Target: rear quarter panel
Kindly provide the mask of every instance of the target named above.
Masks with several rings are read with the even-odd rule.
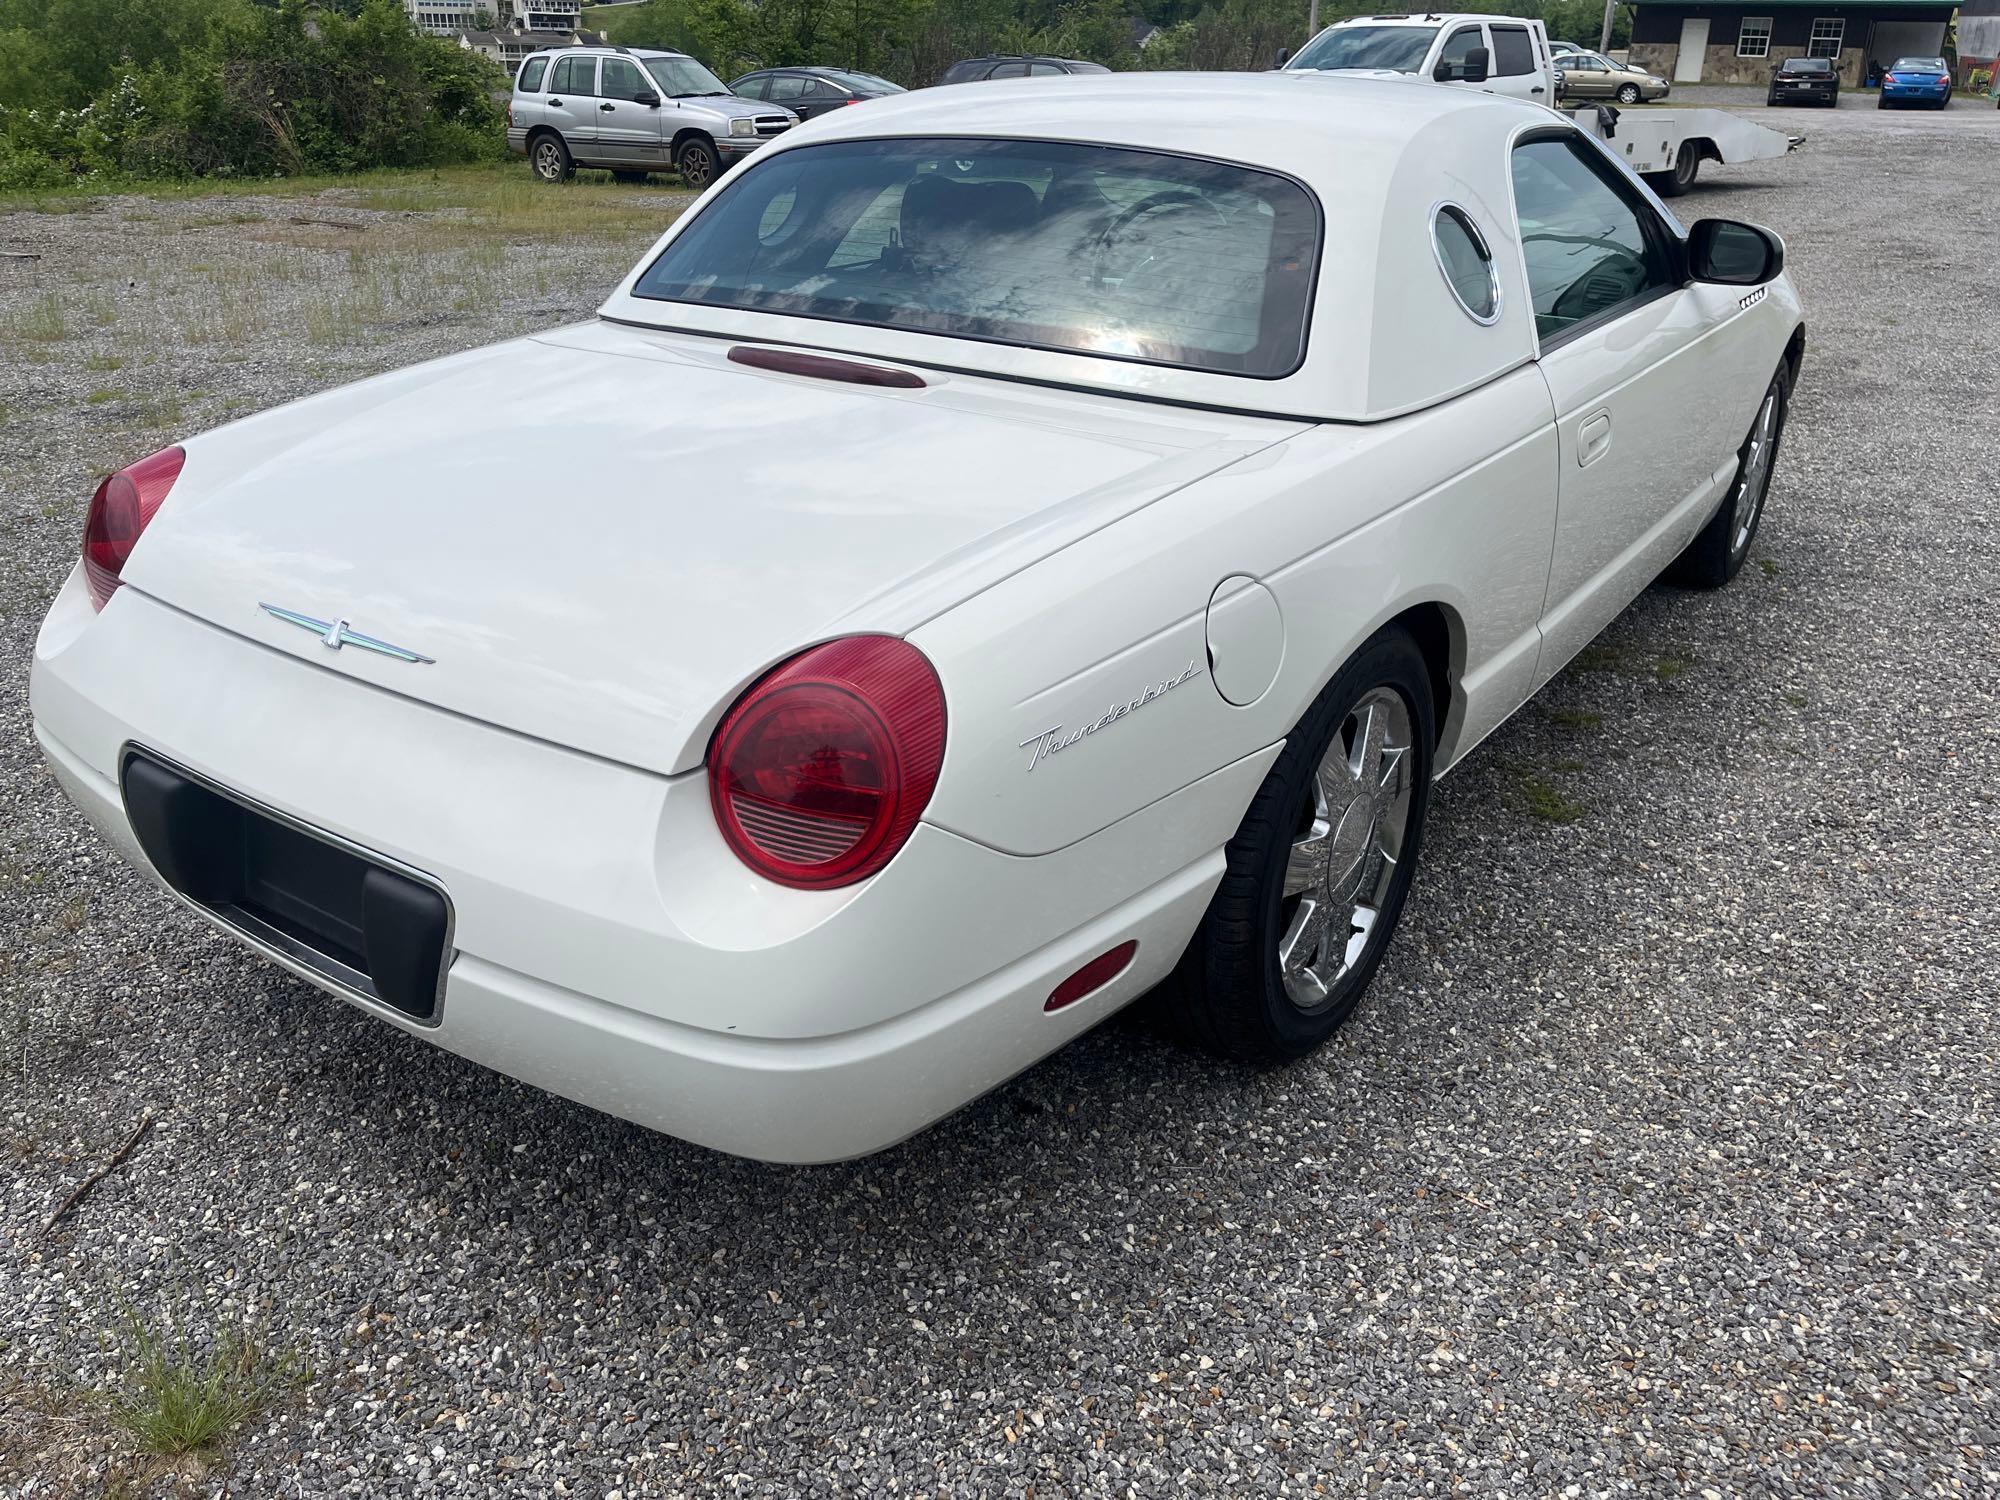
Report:
[[[1472,744],[1526,696],[1533,678],[1555,513],[1555,440],[1547,386],[1531,367],[1425,412],[1375,425],[1320,425],[1157,502],[950,610],[911,635],[939,667],[950,720],[945,767],[927,819],[1012,853],[1043,853],[1088,835],[1204,775],[1285,738],[1337,667],[1384,622],[1416,604],[1441,604],[1451,625],[1454,687],[1444,745]],[[1209,677],[1204,616],[1216,584],[1236,574],[1258,578],[1275,594],[1284,624],[1284,648],[1271,687],[1244,707],[1225,702]],[[1098,724],[1122,704],[1129,708],[1056,756],[1034,757],[1039,736]]]

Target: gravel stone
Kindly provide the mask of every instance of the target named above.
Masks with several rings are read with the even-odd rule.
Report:
[[[25,687],[36,623],[73,555],[92,473],[222,418],[378,369],[585,315],[639,246],[510,247],[465,296],[316,341],[308,301],[362,273],[367,253],[259,239],[294,213],[378,225],[346,197],[109,201],[71,215],[0,212],[0,288],[6,571],[0,577],[0,1111],[10,1163],[0,1221],[0,1491],[84,1493],[109,1483],[261,1496],[1021,1494],[1992,1494],[2000,1491],[1994,1269],[2000,1262],[1996,977],[2000,972],[1999,374],[1988,315],[2000,302],[1991,202],[2000,115],[1961,99],[1948,113],[1883,113],[1856,99],[1836,112],[1754,111],[1810,137],[1791,159],[1711,172],[1677,211],[1756,218],[1783,232],[1810,317],[1807,359],[1764,528],[1741,579],[1713,596],[1658,587],[1438,789],[1422,878],[1364,1011],[1320,1056],[1262,1073],[1186,1054],[1127,1016],[889,1154],[811,1171],[740,1163],[642,1131],[445,1056],[305,987],[184,915],[116,860],[61,798],[32,744]],[[237,1433],[204,1480],[136,1468],[90,1403],[127,1380],[126,1310],[201,1342],[240,1326],[296,1363],[297,1387]],[[42,1219],[152,1109],[153,1134],[47,1238]],[[268,300],[255,336],[190,340],[247,285]],[[1536,777],[1579,805],[1573,822],[1533,817],[1519,790]],[[20,332],[54,298],[68,331],[38,345]]]

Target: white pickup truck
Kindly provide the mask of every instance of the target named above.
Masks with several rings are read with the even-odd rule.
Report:
[[[1477,13],[1418,13],[1354,17],[1327,27],[1281,65],[1284,70],[1406,76],[1448,86],[1508,94],[1556,108],[1556,64],[1541,20]],[[1729,164],[1782,157],[1800,141],[1724,110],[1670,106],[1609,107],[1585,105],[1563,112],[1602,140],[1662,196],[1678,196],[1694,184],[1703,161]]]

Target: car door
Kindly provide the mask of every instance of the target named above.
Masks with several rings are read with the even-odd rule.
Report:
[[[806,93],[808,81],[804,75],[780,72],[772,74],[767,98],[770,102],[791,110],[802,119],[808,118]]]
[[[1554,404],[1558,439],[1557,527],[1543,615],[1538,685],[1558,670],[1660,572],[1705,520],[1731,475],[1742,433],[1731,430],[1732,396],[1748,377],[1726,357],[1731,341],[1709,337],[1738,303],[1685,282],[1679,238],[1622,166],[1572,128],[1527,134],[1512,149],[1511,170],[1518,232],[1538,338],[1539,365]]]
[[[597,87],[597,152],[608,163],[653,166],[667,165],[659,87],[633,60],[623,57],[603,57]],[[650,105],[638,101],[642,93],[653,101]]]
[[[1529,30],[1525,25],[1510,25],[1495,21],[1487,24],[1491,51],[1487,86],[1492,92],[1549,103],[1544,66],[1538,55]]]
[[[1605,61],[1590,54],[1576,54],[1566,60],[1564,68],[1564,91],[1567,96],[1575,98],[1606,98],[1611,96],[1613,89],[1609,67]]]
[[[822,78],[808,76],[802,102],[806,108],[792,107],[804,118],[812,118],[846,106],[850,97],[846,90]]]
[[[574,157],[594,155],[597,134],[596,85],[597,57],[590,55],[559,56],[550,72],[548,91],[544,101],[544,122],[558,128]]]

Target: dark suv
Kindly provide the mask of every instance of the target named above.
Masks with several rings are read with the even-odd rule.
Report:
[[[1811,103],[1837,107],[1840,77],[1833,61],[1825,58],[1794,57],[1785,59],[1773,73],[1767,93],[1767,105]]]
[[[964,60],[951,65],[939,80],[939,84],[954,84],[1002,78],[1070,74],[1103,74],[1111,71],[1104,66],[1087,61],[1043,56],[1003,55]]]

